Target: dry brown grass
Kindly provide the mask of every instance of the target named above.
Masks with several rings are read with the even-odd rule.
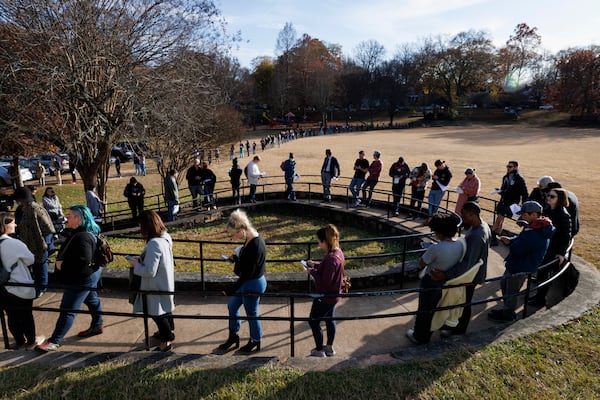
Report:
[[[351,176],[353,163],[359,150],[364,149],[368,156],[376,149],[380,151],[386,175],[388,167],[402,155],[411,167],[426,161],[431,168],[437,158],[445,159],[454,173],[452,185],[457,185],[464,176],[463,172],[466,167],[475,167],[482,182],[482,194],[487,196],[489,192],[500,185],[507,160],[519,161],[521,174],[525,177],[529,190],[533,189],[539,176],[550,175],[579,197],[581,212],[581,230],[577,237],[575,252],[596,265],[600,265],[600,254],[595,250],[600,234],[600,216],[593,211],[600,206],[600,180],[596,163],[600,149],[600,131],[596,129],[552,128],[537,128],[513,126],[474,126],[470,127],[447,127],[359,132],[304,138],[259,153],[262,159],[261,168],[269,174],[283,176],[278,165],[288,157],[289,151],[294,153],[299,174],[319,174],[325,149],[329,147],[340,162],[343,176]],[[225,180],[230,163],[225,159],[218,165],[213,163],[212,167],[220,180]],[[242,165],[249,159],[244,158]]]

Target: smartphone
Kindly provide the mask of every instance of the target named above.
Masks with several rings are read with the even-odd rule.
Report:
[[[232,259],[227,256],[223,254],[221,254],[221,258],[226,261],[231,262],[233,263],[234,261]]]
[[[132,262],[135,261],[137,262],[138,258],[131,255],[126,255],[125,257],[127,260]]]
[[[308,269],[309,267],[309,266],[305,260],[302,260],[300,261],[301,265],[305,268],[303,269]]]

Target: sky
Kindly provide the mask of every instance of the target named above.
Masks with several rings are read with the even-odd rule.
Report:
[[[572,47],[584,47],[593,44],[600,45],[600,1],[595,0],[361,0],[217,0],[216,4],[220,9],[230,32],[241,31],[242,42],[231,53],[237,57],[243,67],[251,68],[252,59],[259,56],[274,56],[277,36],[287,21],[293,23],[298,39],[305,33],[326,42],[340,44],[344,56],[353,56],[356,46],[361,42],[374,39],[386,48],[385,60],[391,58],[397,50],[399,45],[418,42],[424,38],[447,35],[452,36],[467,30],[485,31],[497,47],[504,45],[518,24],[523,22],[538,28],[537,33],[542,37],[542,47],[552,53]]]

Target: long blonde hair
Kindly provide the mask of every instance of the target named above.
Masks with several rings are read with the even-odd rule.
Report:
[[[322,228],[317,231],[317,237],[320,242],[325,242],[329,251],[339,247],[339,239],[340,237],[339,232],[336,226],[332,224],[329,224]]]

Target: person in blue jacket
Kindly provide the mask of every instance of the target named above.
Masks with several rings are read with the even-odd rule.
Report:
[[[505,260],[505,272],[501,280],[501,287],[503,298],[503,309],[492,309],[488,315],[489,319],[499,322],[513,322],[516,318],[515,310],[518,300],[517,295],[526,278],[525,274],[514,275],[525,272],[535,272],[542,262],[555,229],[548,217],[542,217],[543,207],[535,201],[526,201],[522,205],[519,213],[525,227],[519,235],[513,239],[503,236],[498,239],[505,244],[509,244],[509,253]]]

